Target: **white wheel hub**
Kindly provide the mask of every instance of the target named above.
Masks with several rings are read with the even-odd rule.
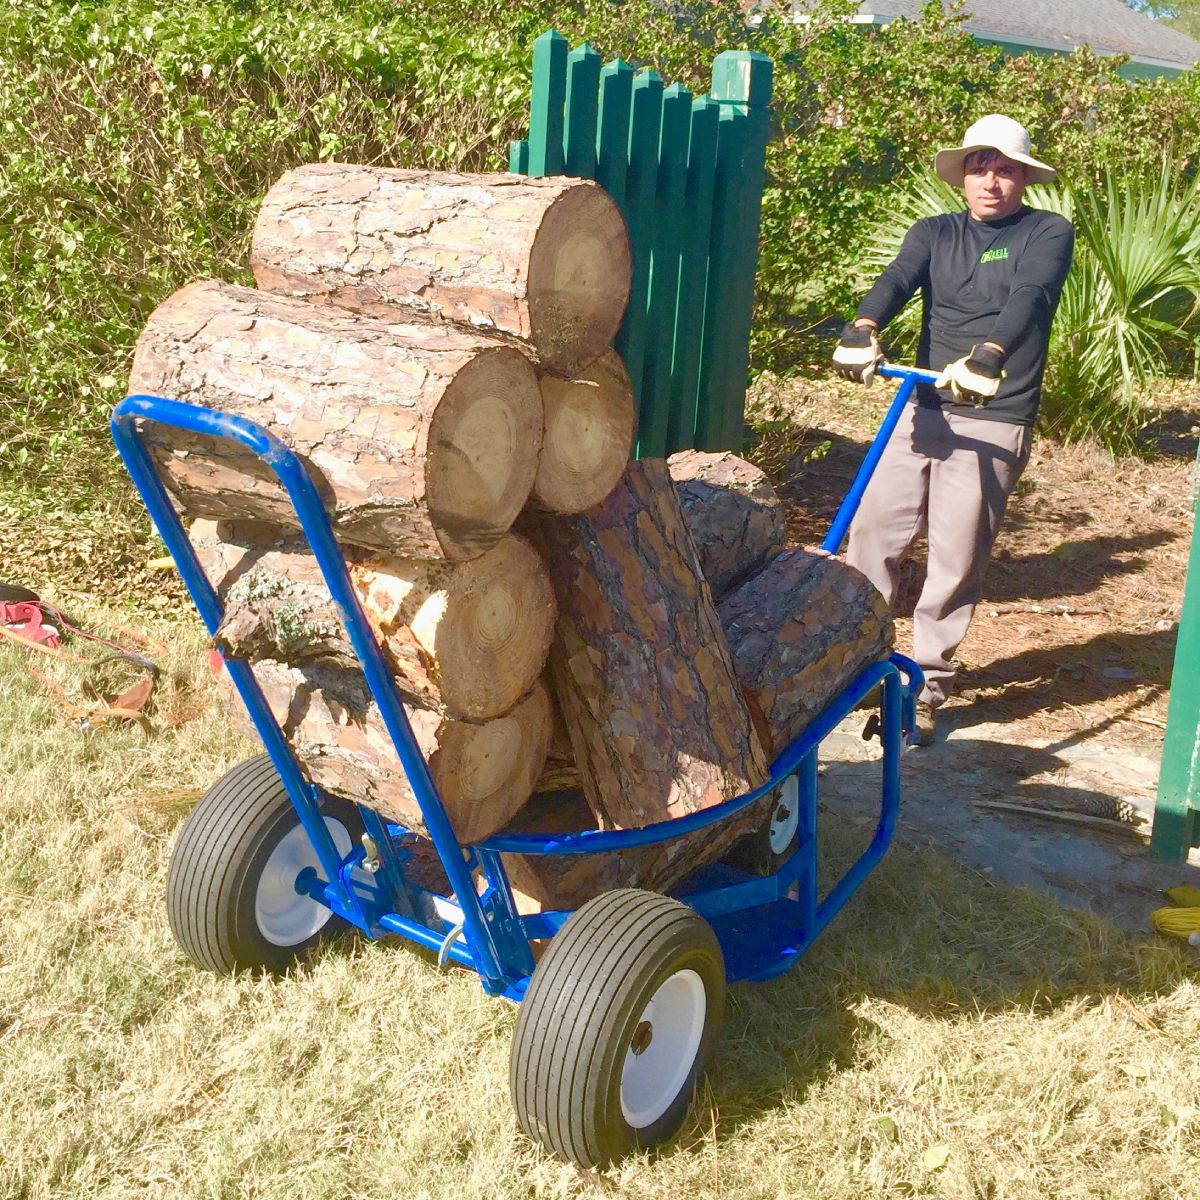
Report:
[[[787,778],[779,788],[769,830],[769,846],[772,853],[781,854],[787,849],[797,830],[799,818],[799,796],[798,777],[793,774]]]
[[[662,1117],[683,1088],[694,1065],[703,1035],[707,1005],[705,988],[701,977],[690,968],[676,972],[659,985],[639,1016],[625,1059],[621,1079],[621,1108],[624,1119],[633,1129],[644,1129]]]
[[[258,928],[266,940],[275,946],[297,946],[318,933],[333,915],[330,909],[297,889],[296,884],[301,872],[308,868],[321,870],[317,855],[303,827],[298,824],[283,837],[270,854],[259,878],[255,894],[255,917]],[[354,845],[350,833],[340,821],[325,816],[325,822],[339,855],[344,859]]]

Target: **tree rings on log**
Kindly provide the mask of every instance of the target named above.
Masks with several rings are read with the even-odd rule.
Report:
[[[695,543],[703,573],[718,601],[762,568],[786,547],[787,533],[782,504],[762,470],[730,452],[711,453],[687,449],[671,456],[667,461],[683,515]]]
[[[511,174],[469,175],[327,163],[302,166],[285,174],[267,193],[254,231],[250,261],[260,289],[333,304],[397,320],[397,307],[530,341],[544,366],[570,376],[600,356],[617,332],[630,292],[630,250],[624,222],[614,201],[594,181],[562,177],[529,178]]]
[[[404,556],[464,561],[480,555],[501,539],[530,495],[542,433],[542,402],[535,371],[516,348],[447,325],[394,325],[210,280],[185,287],[153,312],[137,344],[129,390],[160,395],[247,417],[277,436],[303,459],[339,535],[345,541]],[[237,444],[152,424],[146,441],[183,510],[190,515],[295,525],[293,510],[270,470]]]
[[[859,572],[837,558],[807,550],[792,550],[778,556],[773,562],[719,604],[718,610],[739,681],[760,738],[774,758],[866,667],[888,657],[894,647],[894,624],[889,608],[876,588]]]
[[[378,710],[359,671],[314,662],[298,668],[266,659],[249,665],[308,779],[328,792],[375,809],[387,818],[420,832],[426,832],[424,818]],[[539,681],[525,698],[503,717],[477,724],[444,719],[430,710],[406,707],[412,729],[454,830],[462,843],[478,841],[506,825],[529,799],[534,782],[543,769],[551,730],[550,702],[544,685]],[[221,692],[236,722],[248,730],[249,722],[226,671],[221,674]]]
[[[543,372],[539,378],[544,408],[544,435],[531,501],[536,508],[565,513],[579,513],[601,502],[619,482],[632,452],[637,416],[631,383],[623,362],[615,350],[608,350],[576,378],[567,379]]]

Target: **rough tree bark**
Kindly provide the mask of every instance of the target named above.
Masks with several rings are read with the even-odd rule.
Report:
[[[254,231],[250,260],[259,288],[331,303],[395,320],[398,306],[436,317],[513,335],[531,343],[545,367],[571,375],[594,360],[615,336],[629,295],[630,257],[625,225],[614,202],[595,182],[566,177],[528,178],[510,174],[468,175],[327,163],[303,166],[287,173],[268,192]]]
[[[577,517],[528,514],[525,526],[546,559],[560,604],[550,663],[556,698],[561,706],[589,805],[603,825],[637,827],[703,809],[757,786],[767,777],[767,763],[744,706],[713,604],[700,579],[696,555],[663,461],[631,462],[619,487],[600,505]],[[705,851],[712,858],[763,818],[757,807],[743,817],[723,823],[707,840]],[[666,875],[680,877],[698,863],[673,842],[664,850],[670,860]]]
[[[687,449],[669,457],[668,466],[686,523],[696,545],[701,567],[717,601],[737,588],[784,549],[787,539],[783,507],[765,475],[756,467],[728,451],[715,453]]]
[[[867,578],[837,558],[807,550],[786,551],[717,606],[737,675],[760,738],[771,757],[782,751],[863,668],[888,656],[894,646],[894,625],[888,605]]]
[[[619,482],[632,452],[637,416],[631,383],[623,362],[617,352],[610,350],[571,380],[544,373],[540,375],[545,430],[531,502],[537,508],[566,513],[579,513],[602,501]]]
[[[137,344],[129,389],[187,401],[251,418],[266,427],[306,461],[340,538],[395,554],[462,561],[481,555],[506,533],[532,488],[542,433],[542,403],[534,369],[517,349],[449,326],[393,325],[209,280],[183,288],[153,312]],[[233,442],[206,439],[154,424],[146,437],[169,485],[189,515],[295,524],[292,508],[268,469]]]
[[[389,736],[360,671],[312,661],[301,668],[261,659],[250,667],[309,780],[329,792],[366,805],[418,832],[425,832],[424,819]],[[544,764],[551,728],[549,697],[540,680],[526,697],[505,716],[479,724],[444,719],[430,710],[406,707],[410,723],[457,836],[464,843],[477,841],[507,824],[529,798]],[[226,671],[221,673],[219,689],[236,724],[248,731],[248,719]]]
[[[347,557],[352,582],[405,700],[458,719],[485,720],[505,714],[532,688],[543,669],[553,633],[556,606],[549,576],[538,554],[526,540],[510,532],[481,557],[459,564],[381,556],[350,548]],[[320,659],[351,669],[358,663],[312,553],[302,539],[262,524],[196,521],[189,534],[201,562],[225,604],[225,617],[214,641],[229,656],[247,660],[272,659],[295,666]]]

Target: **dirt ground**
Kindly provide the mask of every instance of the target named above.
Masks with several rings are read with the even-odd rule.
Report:
[[[1148,858],[1145,847],[1155,796],[1177,627],[1193,524],[1200,389],[1181,386],[1162,398],[1147,457],[1115,461],[1096,445],[1062,446],[1040,437],[1012,501],[986,580],[984,601],[958,654],[962,668],[956,693],[940,713],[938,742],[906,755],[903,836],[937,843],[974,868],[1054,894],[1065,903],[1094,909],[1128,927],[1145,928],[1145,914],[1158,903],[1157,889],[1171,882],[1199,882],[1197,866],[1169,868]],[[891,386],[863,389],[824,381],[763,379],[752,396],[755,411],[776,418],[775,432],[760,446],[760,456],[786,503],[790,537],[798,544],[818,543],[850,482],[891,397]],[[825,801],[848,812],[860,806],[878,749],[861,741],[862,720],[852,716],[827,746]],[[918,544],[905,567],[898,609],[898,650],[910,651],[911,614],[923,577],[924,545]],[[984,806],[1017,804],[1089,817],[1120,817],[1127,832]],[[785,442],[783,415],[804,432],[799,444]]]

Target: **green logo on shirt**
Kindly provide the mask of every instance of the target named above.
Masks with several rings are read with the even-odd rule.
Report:
[[[984,264],[995,261],[1008,259],[1009,255],[1009,248],[1007,247],[986,250],[981,256],[980,263]]]

